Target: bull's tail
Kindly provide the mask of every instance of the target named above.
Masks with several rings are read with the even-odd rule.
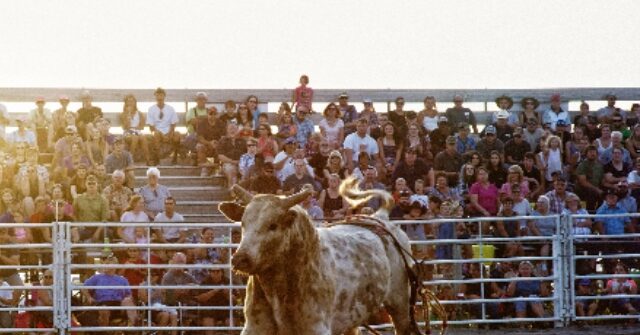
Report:
[[[394,201],[391,195],[384,190],[370,189],[372,190],[361,190],[358,186],[358,180],[354,177],[349,177],[341,183],[339,190],[339,194],[348,202],[351,207],[357,207],[376,197],[381,198],[382,204],[376,213],[376,216],[382,216],[387,218],[394,205]]]

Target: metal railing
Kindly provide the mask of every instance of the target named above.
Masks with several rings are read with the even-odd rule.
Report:
[[[175,227],[177,223],[94,223],[60,222],[51,224],[0,224],[0,228],[49,228],[52,232],[52,243],[38,244],[0,244],[0,251],[11,248],[32,251],[35,247],[51,254],[52,264],[22,264],[19,268],[20,272],[52,270],[55,280],[51,286],[37,286],[27,283],[22,286],[0,287],[0,290],[26,290],[25,297],[33,300],[33,290],[48,290],[52,292],[52,306],[35,306],[25,305],[0,307],[0,313],[11,312],[17,314],[43,312],[51,313],[53,322],[48,328],[22,327],[0,329],[0,333],[41,332],[56,332],[63,335],[71,332],[140,331],[191,331],[195,330],[238,331],[242,329],[242,302],[236,301],[246,287],[230,270],[230,254],[239,245],[231,242],[232,232],[240,227],[233,223],[178,223],[190,235],[184,243],[154,243],[151,238],[161,227]],[[587,218],[600,220],[627,215],[554,215],[544,217],[468,218],[407,221],[394,221],[404,228],[417,225],[428,228],[435,235],[411,241],[413,247],[427,255],[433,255],[433,250],[442,246],[450,248],[451,252],[444,258],[432,258],[422,262],[427,274],[423,279],[423,283],[439,294],[446,309],[457,316],[448,323],[455,325],[550,322],[559,327],[586,320],[631,319],[638,317],[630,313],[617,313],[609,304],[622,299],[640,299],[640,294],[606,294],[597,290],[588,295],[578,293],[577,282],[584,279],[590,279],[595,289],[604,287],[595,285],[599,280],[618,278],[640,279],[640,273],[610,274],[606,263],[615,260],[638,260],[640,256],[634,244],[628,242],[640,239],[640,234],[574,236],[571,230],[574,220]],[[88,306],[76,299],[80,291],[86,289],[79,277],[114,268],[121,270],[136,269],[144,271],[146,284],[128,285],[129,289],[146,291],[147,300],[133,306]],[[151,299],[154,290],[187,290],[194,292],[220,289],[226,291],[228,305],[216,306],[177,304],[173,306],[154,305]],[[226,281],[217,285],[172,285],[152,282],[152,271],[177,269],[181,268],[189,271],[221,269],[229,273]],[[224,264],[155,264],[150,259],[151,251],[183,250],[203,249],[227,250]],[[103,227],[106,231],[120,227],[142,227],[148,241],[141,243],[127,243],[96,241],[72,241],[71,229],[89,229]],[[541,220],[553,220],[555,226],[554,233],[548,236],[501,237],[496,234],[486,235],[482,224],[501,221],[519,226],[524,221],[537,222]],[[158,312],[167,310],[177,313],[186,321],[191,313],[227,312],[228,323],[205,326],[198,324],[157,325],[152,318]],[[97,325],[77,324],[74,320],[84,312],[96,316],[99,310],[137,311],[138,319],[144,321],[131,328],[122,324]],[[494,277],[488,270],[492,265],[525,262],[549,264],[547,273],[534,279],[511,277]],[[531,282],[538,281],[549,286],[549,296],[492,295],[491,284],[507,288],[507,283]],[[148,253],[144,264],[106,264],[93,262],[108,254],[118,254],[129,248],[137,248]],[[496,313],[496,309],[521,304],[542,304],[545,315],[518,317],[506,312]],[[463,225],[476,233],[436,238],[439,227],[447,224]],[[575,307],[583,301],[599,303],[597,313],[577,316]],[[495,248],[503,250],[510,243],[520,243],[525,253],[506,257],[495,253]],[[199,242],[195,236],[204,228],[212,228],[218,238],[206,243]],[[609,247],[612,241],[626,241],[631,247],[609,252],[598,249],[603,245],[605,240]],[[599,264],[598,270],[586,274],[576,270],[576,262],[588,262]],[[479,287],[480,295],[471,297],[457,295],[462,285]],[[463,268],[476,266],[481,269],[477,277],[463,277]],[[535,249],[544,244],[550,244],[549,255],[542,255]],[[78,262],[72,257],[78,253],[85,253],[90,261]],[[90,289],[122,289],[117,285],[101,285]],[[393,325],[383,322],[373,328],[388,329]],[[587,245],[594,245],[597,252],[583,251]],[[433,316],[432,324],[437,325],[442,323]],[[442,292],[449,288],[455,293],[447,295]],[[638,218],[640,214],[632,214],[633,219]],[[2,270],[11,266],[0,266]],[[620,242],[616,246],[626,246]]]

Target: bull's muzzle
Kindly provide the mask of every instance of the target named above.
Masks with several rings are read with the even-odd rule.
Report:
[[[233,269],[236,271],[238,271],[246,273],[251,273],[251,270],[253,266],[251,259],[247,254],[243,252],[237,251],[233,256],[231,261]]]

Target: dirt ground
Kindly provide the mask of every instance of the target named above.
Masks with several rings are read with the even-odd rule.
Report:
[[[640,335],[640,323],[636,323],[635,325],[617,326],[589,326],[580,328],[572,326],[573,327],[544,329],[498,329],[492,330],[451,328],[447,330],[446,335],[469,335],[484,334],[513,335],[517,334],[538,335],[595,335]],[[432,335],[436,335],[440,334],[439,329],[432,329]],[[384,332],[385,335],[393,335],[393,332]],[[366,332],[362,332],[363,335],[367,334]]]

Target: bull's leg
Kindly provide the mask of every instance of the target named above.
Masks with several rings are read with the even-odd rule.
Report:
[[[358,327],[356,327],[354,328],[349,330],[342,335],[361,335],[361,333]]]
[[[413,335],[410,316],[410,298],[409,281],[404,268],[401,264],[402,260],[396,260],[397,268],[392,270],[390,292],[391,292],[384,303],[385,306],[392,319],[394,326],[396,335]]]
[[[247,284],[244,312],[245,318],[245,325],[240,335],[249,335],[278,334],[277,327],[273,315],[272,309],[267,300],[261,287],[254,282],[254,278],[250,277]]]

